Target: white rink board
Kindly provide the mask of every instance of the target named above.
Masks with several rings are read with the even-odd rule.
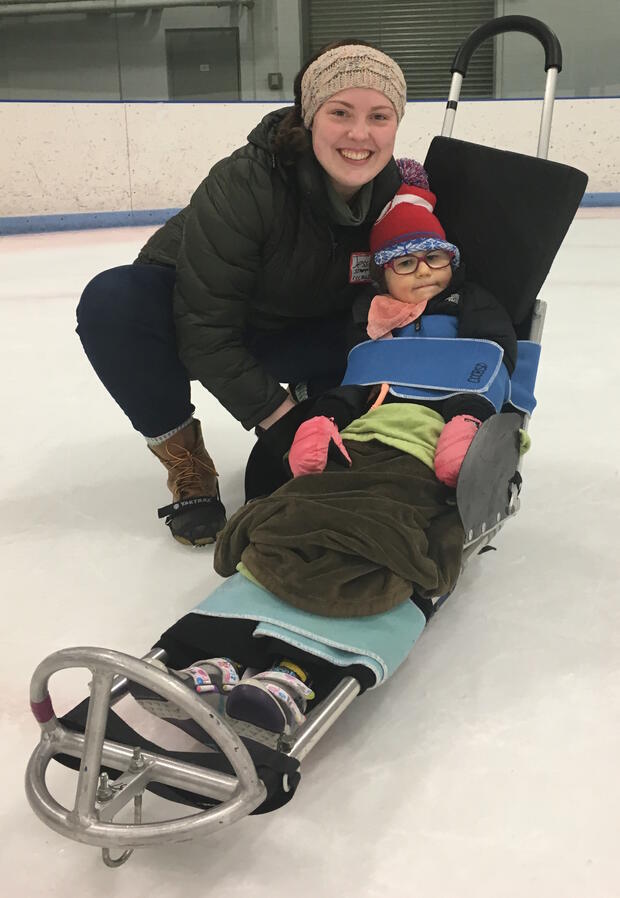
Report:
[[[0,199],[0,217],[93,212],[182,208],[214,163],[245,143],[247,135],[266,113],[285,104],[251,103],[24,103],[0,103],[0,167],[4,174],[4,186]],[[549,158],[584,169],[590,177],[588,192],[620,192],[620,98],[583,100],[563,99],[555,103]],[[536,100],[460,102],[453,137],[535,155],[542,103]],[[409,103],[397,139],[396,154],[424,160],[431,138],[441,132],[445,102]]]

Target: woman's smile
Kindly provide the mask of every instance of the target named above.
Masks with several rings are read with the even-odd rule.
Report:
[[[369,150],[360,150],[345,148],[340,148],[338,151],[342,157],[348,161],[355,163],[364,162],[368,160],[371,156],[373,151]]]

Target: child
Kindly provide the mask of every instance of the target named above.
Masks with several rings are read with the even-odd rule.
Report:
[[[492,340],[504,350],[503,361],[510,375],[514,371],[517,352],[517,338],[508,313],[488,291],[466,279],[458,248],[447,241],[443,228],[434,213],[435,197],[430,191],[404,184],[384,210],[371,231],[370,244],[373,260],[371,269],[382,292],[358,303],[353,310],[353,345],[369,338],[373,340],[387,339],[413,323],[423,336],[425,318],[434,315],[455,316],[458,320],[456,336]],[[351,462],[338,432],[370,407],[369,399],[376,397],[376,391],[348,386],[334,389],[313,404],[314,416],[298,428],[287,458],[294,476],[323,471],[328,458],[345,463]],[[455,487],[464,456],[480,424],[495,411],[491,403],[478,393],[460,393],[440,402],[425,403],[439,411],[446,422],[438,442],[435,457],[435,473],[439,480],[451,487]],[[403,402],[402,397],[393,397],[384,383],[372,408],[384,402]]]

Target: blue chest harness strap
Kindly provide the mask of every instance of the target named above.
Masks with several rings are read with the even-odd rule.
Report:
[[[405,400],[440,401],[457,394],[468,393],[479,395],[487,399],[498,412],[507,405],[531,414],[536,403],[533,393],[540,352],[538,344],[519,341],[517,366],[511,380],[503,361],[503,349],[492,341],[456,337],[458,322],[454,316],[436,315],[420,319],[421,325],[412,324],[398,330],[393,338],[366,342],[354,347],[349,356],[343,385],[369,385],[379,383],[390,383],[390,394]]]

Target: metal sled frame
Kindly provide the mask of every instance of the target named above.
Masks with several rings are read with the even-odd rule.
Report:
[[[83,843],[101,848],[103,860],[109,866],[121,866],[136,848],[202,837],[233,823],[255,810],[267,798],[267,791],[242,740],[219,715],[181,681],[148,663],[146,659],[166,659],[164,650],[155,649],[142,660],[108,649],[86,647],[61,650],[49,656],[38,666],[31,681],[30,696],[32,710],[41,727],[41,740],[31,756],[26,773],[26,791],[29,803],[39,818],[57,833]],[[226,756],[236,775],[232,776],[105,739],[104,735],[109,709],[127,693],[129,680],[148,688],[179,706],[208,734]],[[61,724],[55,715],[47,687],[54,672],[71,668],[88,668],[92,674],[88,715],[84,734],[73,732]],[[281,751],[298,760],[302,760],[360,692],[360,684],[350,676],[341,682],[296,731],[293,743],[281,746]],[[141,822],[142,794],[150,782],[158,782],[223,802],[219,806],[178,819],[148,824]],[[49,762],[60,753],[81,759],[74,806],[70,811],[51,796],[45,780]],[[133,799],[134,824],[113,823],[113,817]],[[99,771],[103,765],[124,771],[113,781]],[[111,858],[110,849],[122,850],[120,857]]]
[[[250,814],[266,799],[267,791],[242,740],[215,711],[178,679],[146,662],[150,659],[167,660],[164,649],[154,649],[141,659],[103,648],[84,647],[61,650],[49,656],[35,669],[30,688],[31,708],[41,728],[41,740],[32,755],[26,771],[26,793],[31,806],[41,820],[58,833],[76,841],[101,848],[105,864],[115,868],[126,861],[136,848],[203,837]],[[108,710],[128,693],[128,680],[136,682],[181,707],[215,741],[237,774],[233,776],[104,739]],[[310,712],[290,744],[280,743],[279,750],[301,762],[362,690],[358,681],[348,676]],[[92,674],[88,715],[84,735],[70,730],[61,724],[54,713],[47,682],[54,672],[70,668],[87,668]],[[149,824],[141,822],[142,794],[150,782],[158,782],[223,802],[217,807],[179,819]],[[463,555],[463,567],[494,538],[509,517],[513,517],[519,509],[518,487],[513,480],[503,480],[503,510],[467,529]],[[81,760],[73,809],[62,807],[51,795],[46,784],[46,772],[51,759],[62,753]],[[546,304],[538,301],[530,339],[540,341]],[[135,823],[113,823],[113,817],[133,799]],[[511,429],[517,455],[519,428],[526,425],[518,415],[508,415],[514,422]],[[100,771],[101,765],[124,771],[112,782]],[[449,596],[441,596],[432,604],[435,611]],[[123,852],[113,859],[111,850]]]
[[[245,745],[227,722],[177,678],[148,663],[152,659],[167,660],[164,649],[154,649],[141,659],[103,648],[81,647],[57,651],[38,665],[30,686],[31,708],[41,728],[41,738],[30,759],[26,773],[26,793],[31,806],[40,819],[58,833],[79,842],[101,848],[104,862],[113,868],[122,865],[136,848],[203,837],[257,810],[268,794]],[[230,763],[234,776],[104,738],[109,709],[127,693],[129,681],[138,683],[179,706],[214,741]],[[442,135],[450,138],[462,80],[471,54],[485,38],[507,31],[527,31],[542,42],[546,55],[547,84],[543,106],[537,156],[546,157],[557,73],[561,66],[561,51],[556,37],[542,22],[517,15],[493,20],[472,33],[457,54]],[[350,677],[341,681],[328,697],[316,706],[288,743],[281,741],[277,750],[301,762],[362,690],[358,681]],[[53,673],[67,668],[87,668],[92,675],[87,719],[84,734],[68,729],[56,718],[47,685]],[[155,823],[142,823],[142,795],[148,784],[157,782],[219,801],[219,805],[184,817]],[[501,480],[497,495],[503,497],[486,519],[463,521],[465,528],[463,565],[488,544],[519,507],[519,476]],[[60,805],[47,789],[46,774],[50,761],[60,753],[80,760],[75,800],[72,810]],[[519,468],[518,445],[519,429],[528,427],[519,415],[493,416],[513,419],[504,431],[511,440],[516,472]],[[531,320],[529,340],[541,343],[546,305],[537,299]],[[114,816],[132,801],[134,806],[134,823],[114,823]],[[481,428],[469,451],[474,458],[476,444],[494,419],[489,419]],[[114,781],[100,771],[102,765],[123,771]],[[448,597],[437,598],[431,613]],[[465,63],[455,67],[465,48]],[[284,773],[282,789],[289,791]],[[122,852],[115,859],[110,851]]]

